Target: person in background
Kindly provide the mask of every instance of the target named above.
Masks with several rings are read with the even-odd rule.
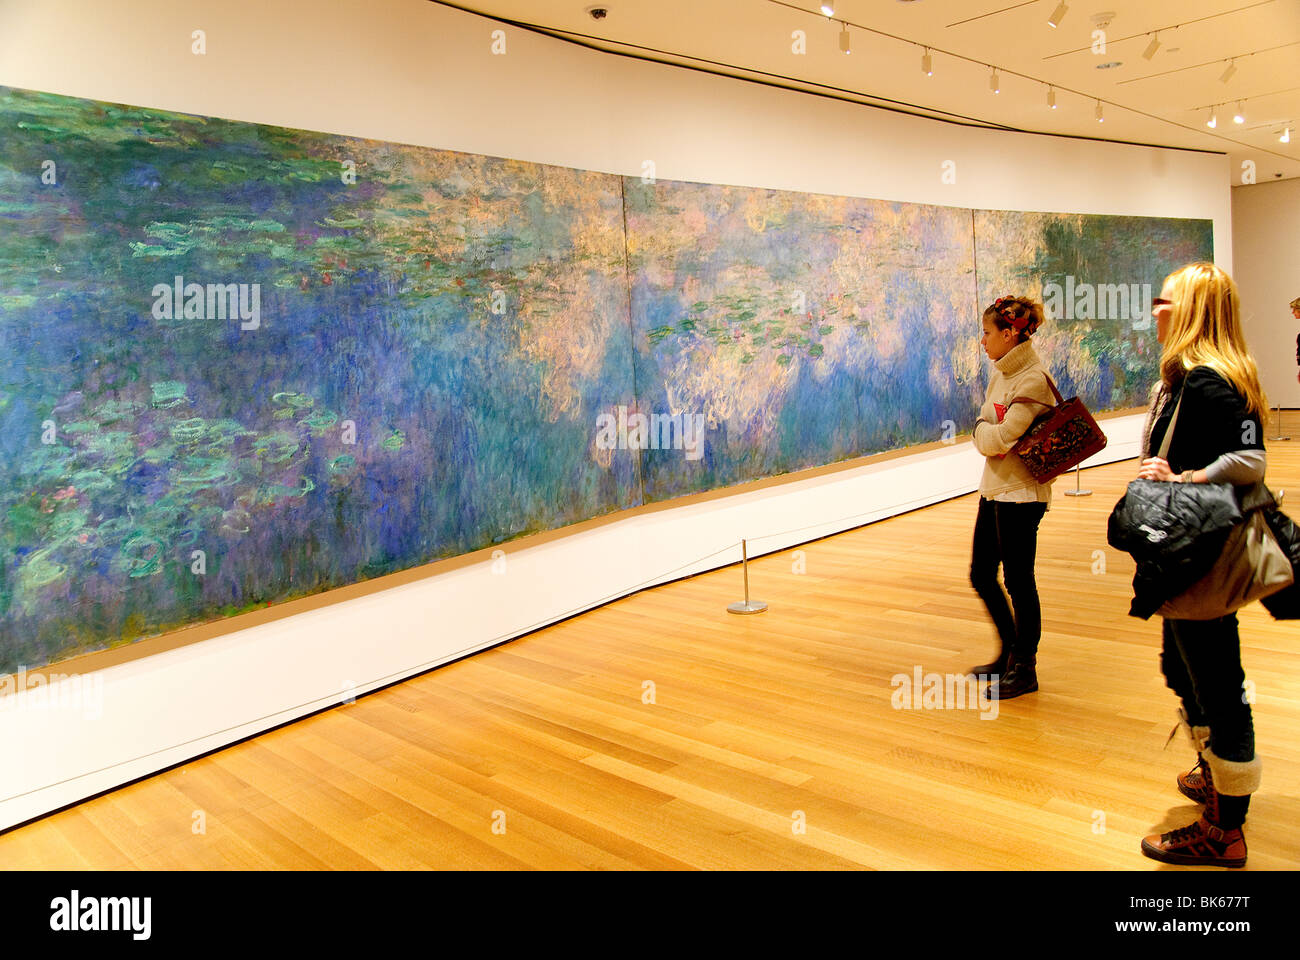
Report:
[[[1292,301],[1289,305],[1294,319],[1300,320],[1300,296]],[[1300,333],[1297,334],[1297,363],[1300,367]],[[1297,376],[1299,382],[1300,380],[1300,371]]]
[[[970,669],[972,674],[992,677],[983,694],[988,699],[1008,700],[1038,690],[1036,659],[1041,633],[1041,609],[1034,572],[1038,526],[1051,501],[1051,484],[1039,484],[1012,449],[1038,417],[1055,405],[1045,368],[1029,339],[1045,319],[1042,303],[1023,297],[1000,297],[983,312],[981,345],[995,366],[973,434],[974,447],[987,458],[979,488],[980,495],[972,551],[970,581],[986,607],[998,633],[1001,647],[997,660]],[[1001,565],[1007,593],[997,579]]]
[[[1267,409],[1255,362],[1247,348],[1240,323],[1241,311],[1237,288],[1229,276],[1211,263],[1188,264],[1168,277],[1152,309],[1162,350],[1160,387],[1148,418],[1139,477],[1149,480],[1188,483],[1230,483],[1245,487],[1263,480],[1266,466],[1261,418]],[[1243,827],[1251,795],[1260,784],[1261,762],[1256,755],[1252,713],[1244,688],[1237,617],[1232,614],[1213,620],[1163,619],[1161,664],[1166,683],[1181,700],[1180,722],[1198,753],[1197,767],[1177,778],[1179,791],[1206,806],[1202,815],[1191,825],[1142,839],[1142,853],[1163,863],[1244,867],[1247,853]],[[1182,402],[1166,461],[1150,454],[1160,448],[1179,398]]]

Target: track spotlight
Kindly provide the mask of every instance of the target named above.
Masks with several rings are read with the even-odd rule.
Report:
[[[1279,140],[1280,143],[1289,143],[1291,138],[1289,125],[1284,128]]]
[[[1229,81],[1236,72],[1235,61],[1230,60],[1228,66],[1219,78],[1221,82],[1226,83]]]
[[[1246,118],[1242,100],[1238,102],[1233,118],[1234,123],[1239,124],[1244,124]]]
[[[994,94],[1000,93],[1000,79],[995,67],[991,69],[990,88]]]
[[[851,54],[850,39],[850,35],[846,22],[842,27],[839,37],[839,44],[841,52],[845,54]]]
[[[933,76],[932,63],[932,57],[927,47],[924,51],[921,61],[921,68],[926,76]]]
[[[1099,123],[1104,122],[1104,117],[1102,104],[1100,100],[1098,100],[1095,109],[1095,118]]]
[[[1047,104],[1049,108],[1053,110],[1057,108],[1056,97],[1054,89],[1050,86],[1049,87],[1047,97]]]
[[[1058,27],[1068,11],[1068,7],[1066,3],[1060,1],[1048,20],[1049,25],[1054,28]]]
[[[1161,45],[1158,39],[1158,33],[1153,35],[1151,40],[1142,54],[1143,58],[1149,61],[1154,57]]]
[[[834,9],[831,3],[821,3],[821,12],[828,18],[834,16]]]
[[[1209,117],[1206,123],[1207,127],[1213,129],[1217,127],[1217,111],[1215,107],[1211,107]]]

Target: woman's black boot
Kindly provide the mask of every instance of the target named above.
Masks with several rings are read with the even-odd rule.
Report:
[[[1010,668],[1001,679],[988,685],[983,696],[990,700],[1006,700],[1037,691],[1039,687],[1036,672],[1036,654],[1025,656],[1012,656]]]
[[[970,668],[967,674],[979,677],[992,677],[996,675],[999,679],[1007,673],[1011,656],[1010,650],[1005,646],[999,656],[995,661]]]

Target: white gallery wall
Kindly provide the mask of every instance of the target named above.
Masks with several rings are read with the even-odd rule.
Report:
[[[1300,297],[1300,179],[1235,187],[1231,189],[1233,233],[1236,241],[1235,278],[1241,294],[1247,339],[1259,365],[1261,380],[1271,405],[1287,408],[1300,408],[1300,384],[1297,380],[1296,339],[1300,332],[1300,322],[1290,312],[1289,303]]]
[[[1232,268],[1229,168],[1223,156],[983,130],[922,119],[590,51],[419,0],[332,0],[328,4],[239,0],[122,0],[0,0],[0,83],[74,96],[633,175],[653,160],[657,177],[983,208],[1211,218],[1218,262]],[[35,689],[0,698],[0,829],[642,587],[738,560],[740,538],[751,538],[751,552],[767,552],[976,489],[982,461],[965,442],[910,456],[677,508],[642,513],[522,550],[504,544],[504,563],[481,562],[398,587],[71,678],[60,696]],[[1095,462],[1135,456],[1139,417],[1104,421],[1112,443]],[[762,631],[762,618],[735,618],[735,630]],[[206,54],[191,53],[194,30],[205,31]],[[491,53],[496,29],[505,29],[506,53]],[[955,164],[956,183],[940,181],[945,160]],[[188,825],[192,810],[177,809],[178,822]]]

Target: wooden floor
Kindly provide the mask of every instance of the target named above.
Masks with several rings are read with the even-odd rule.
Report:
[[[12,868],[488,868],[1167,869],[1138,853],[1142,835],[1190,822],[1198,811],[1175,790],[1174,777],[1195,758],[1181,736],[1165,749],[1176,703],[1158,675],[1159,622],[1127,617],[1132,562],[1106,545],[1105,518],[1136,469],[1133,460],[1084,473],[1092,497],[1068,498],[1062,481],[1041,529],[1037,569],[1046,623],[1039,661],[1041,692],[999,705],[993,720],[972,709],[894,709],[892,677],[957,673],[995,653],[992,630],[966,578],[976,500],[969,496],[803,546],[803,573],[790,550],[751,564],[752,592],[772,605],[765,614],[741,618],[724,612],[741,591],[737,567],[653,589],[0,835],[0,865]],[[1241,614],[1245,666],[1255,686],[1255,724],[1265,773],[1247,824],[1250,869],[1296,869],[1300,853],[1300,623],[1274,623],[1256,603]],[[1300,493],[1299,441],[1269,445],[1269,484]]]

